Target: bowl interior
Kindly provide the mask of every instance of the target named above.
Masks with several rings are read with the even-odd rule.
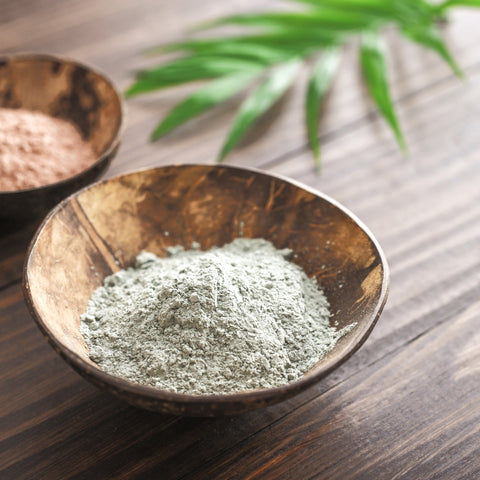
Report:
[[[51,116],[67,119],[76,125],[85,140],[89,141],[98,156],[102,155],[109,147],[119,131],[122,117],[121,101],[113,85],[102,75],[84,66],[69,60],[43,55],[22,55],[0,58],[0,108],[21,108],[40,111]]]
[[[25,283],[34,315],[58,349],[76,354],[72,360],[94,373],[100,369],[89,359],[85,341],[79,332],[80,316],[94,290],[101,285],[105,276],[130,265],[142,249],[163,256],[168,246],[183,245],[186,249],[196,240],[203,249],[227,243],[239,236],[267,238],[278,248],[290,247],[294,252],[293,261],[302,266],[308,275],[316,277],[326,293],[333,314],[331,322],[340,328],[356,321],[358,326],[344,337],[329,354],[316,365],[308,375],[327,370],[353,352],[371,330],[385,300],[388,280],[383,259],[374,239],[346,212],[330,200],[286,181],[263,173],[223,166],[191,166],[185,165],[142,171],[115,178],[88,188],[66,200],[45,221],[32,243],[26,267]]]

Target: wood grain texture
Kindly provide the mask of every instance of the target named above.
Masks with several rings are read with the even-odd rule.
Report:
[[[297,179],[328,193],[351,209],[372,229],[386,252],[391,268],[391,290],[386,309],[366,344],[346,363],[318,385],[281,404],[227,419],[183,419],[138,411],[92,387],[69,369],[47,344],[25,310],[18,282],[24,250],[0,225],[0,278],[8,277],[11,286],[0,291],[0,479],[114,478],[207,479],[215,478],[396,479],[480,479],[478,324],[480,288],[480,136],[480,98],[479,13],[464,9],[458,11],[444,29],[453,52],[468,78],[460,83],[436,56],[393,36],[388,39],[394,95],[410,149],[409,158],[400,157],[390,133],[373,110],[359,79],[355,53],[348,51],[322,121],[324,164],[322,178],[315,178],[302,123],[302,88],[294,89],[281,106],[255,127],[270,134],[256,143],[247,140],[229,159],[237,165],[262,167]],[[124,89],[132,78],[132,70],[153,61],[140,53],[153,44],[180,38],[188,25],[219,15],[262,8],[259,2],[119,0],[114,7],[107,1],[39,2],[25,1],[3,2],[0,35],[3,52],[38,51],[68,55],[100,66]],[[191,123],[153,146],[145,140],[159,118],[189,89],[169,92],[128,102],[128,127],[124,142],[107,175],[113,175],[137,168],[183,162],[210,162],[214,157],[231,120],[236,100]]]
[[[8,221],[3,219],[0,223],[0,290],[9,285],[18,282],[21,277],[24,258],[27,247],[42,220],[20,223],[16,221]]]
[[[475,465],[478,473],[478,458],[480,434],[480,421],[478,381],[480,370],[479,333],[480,303],[476,303],[453,321],[432,329],[429,334],[412,342],[395,355],[387,357],[365,369],[312,402],[303,406],[259,434],[247,439],[235,453],[229,452],[212,462],[214,467],[203,470],[189,478],[233,478],[240,469],[244,478],[327,478],[332,479],[355,478],[409,478],[413,479],[460,478],[476,478],[471,470]],[[413,410],[415,405],[424,408],[421,418]],[[438,415],[447,410],[448,414]],[[386,378],[390,386],[386,388]]]

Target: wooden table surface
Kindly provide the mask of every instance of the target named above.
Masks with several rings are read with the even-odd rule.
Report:
[[[256,167],[288,176],[324,191],[354,211],[374,232],[385,251],[391,267],[391,291],[384,314],[365,345],[333,375],[294,399],[270,408],[234,417],[207,419],[174,417],[140,411],[98,390],[74,373],[50,348],[26,310],[21,290],[21,269],[25,248],[34,226],[19,231],[0,224],[0,480],[9,479],[342,479],[480,479],[480,50],[480,12],[458,11],[445,31],[452,50],[468,77],[461,83],[437,57],[393,35],[389,39],[393,93],[410,148],[408,157],[401,156],[390,134],[366,97],[354,52],[347,52],[322,122],[324,166],[321,178],[314,174],[304,132],[302,106],[304,87],[299,84],[228,160],[235,165]],[[141,53],[149,46],[181,38],[188,26],[215,16],[268,5],[266,1],[131,0],[9,1],[0,1],[0,47],[3,52],[37,51],[61,54],[94,64],[109,74],[122,90],[128,85],[134,70],[149,62]],[[127,134],[107,176],[142,167],[182,162],[212,162],[221,144],[236,102],[225,105],[153,145],[146,141],[160,114],[165,113],[186,90],[178,88],[150,98],[129,99]],[[258,139],[262,130],[269,134]]]

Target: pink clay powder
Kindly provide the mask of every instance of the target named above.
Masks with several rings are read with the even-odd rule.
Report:
[[[82,139],[81,135],[73,125],[65,120],[48,116],[42,113],[21,109],[12,109],[0,108],[0,191],[10,191],[28,189],[48,185],[75,175],[86,169],[96,161],[97,157],[91,145]]]

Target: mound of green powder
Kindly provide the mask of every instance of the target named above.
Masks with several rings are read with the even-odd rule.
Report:
[[[167,258],[159,258],[152,253],[142,252],[137,258],[135,267],[124,270],[106,278],[103,286],[95,291],[81,320],[80,330],[87,342],[91,358],[106,372],[140,383],[171,391],[193,394],[228,393],[277,386],[294,381],[316,364],[352,326],[339,331],[329,326],[329,305],[315,279],[309,279],[302,269],[289,261],[290,250],[278,250],[268,241],[261,239],[238,239],[222,247],[200,252],[197,244],[187,251],[180,247],[169,248]]]

